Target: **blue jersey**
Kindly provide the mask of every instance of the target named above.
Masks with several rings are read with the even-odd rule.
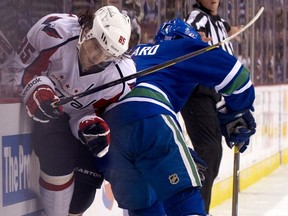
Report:
[[[145,76],[137,78],[135,87],[119,101],[109,106],[103,116],[110,128],[111,144],[107,157],[109,162],[104,170],[106,179],[111,183],[114,195],[120,207],[128,209],[145,209],[155,203],[153,192],[155,192],[160,201],[175,200],[184,190],[202,186],[195,164],[190,155],[177,118],[177,114],[181,109],[197,84],[201,84],[208,87],[214,88],[225,97],[228,111],[233,111],[251,108],[254,98],[254,90],[247,70],[237,59],[221,49],[215,49]],[[198,39],[193,38],[159,42],[159,44],[152,44],[140,45],[134,50],[132,57],[136,64],[137,71],[143,70],[208,46],[208,45]],[[184,215],[205,215],[201,200],[200,195],[197,191],[196,196],[172,208],[176,213],[187,209],[188,213]],[[156,215],[164,215],[160,213]]]
[[[181,109],[197,84],[213,88],[219,93],[223,95],[225,99],[228,112],[231,111],[237,111],[251,108],[255,97],[254,88],[251,81],[249,71],[234,57],[221,49],[217,48],[188,59],[156,72],[137,78],[135,89],[114,106],[122,105],[121,110],[127,111],[126,115],[121,111],[121,122],[133,121],[139,119],[158,114],[167,114],[175,116]],[[137,46],[132,54],[132,57],[136,64],[137,72],[153,66],[198,50],[208,46],[208,45],[199,39],[187,38],[165,41],[156,44],[146,44]]]

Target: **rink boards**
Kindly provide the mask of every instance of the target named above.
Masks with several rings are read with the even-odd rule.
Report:
[[[240,191],[241,191],[269,174],[281,164],[288,164],[288,143],[287,139],[288,129],[288,85],[276,85],[274,86],[266,86],[256,87],[256,100],[254,104],[255,110],[254,114],[257,124],[257,132],[252,138],[248,149],[242,154],[240,154]],[[223,141],[223,157],[220,168],[219,174],[214,183],[212,196],[211,207],[213,207],[221,203],[232,196],[232,182],[233,161],[234,151],[228,148]]]
[[[1,153],[0,164],[1,168],[0,177],[0,211],[1,216],[39,215],[41,209],[41,205],[39,199],[39,187],[38,183],[39,169],[39,164],[31,148],[31,136],[30,119],[27,118],[25,108],[18,101],[3,101],[0,104],[0,116],[1,122],[0,137],[0,155]],[[254,115],[257,122],[257,132],[252,139],[249,148],[241,155],[240,162],[240,190],[242,190],[270,173],[282,163],[288,163],[288,144],[287,140],[288,120],[288,85],[278,85],[276,86],[264,86],[256,88],[256,93],[255,110]],[[213,188],[212,207],[231,197],[232,188],[233,150],[229,149],[223,141],[223,158],[220,169],[219,175],[216,180]],[[116,216],[125,215],[124,211],[118,208],[109,185],[106,181],[101,190],[98,190],[96,198],[93,205],[84,216],[94,213],[95,215]]]

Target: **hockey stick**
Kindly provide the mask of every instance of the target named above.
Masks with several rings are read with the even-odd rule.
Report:
[[[65,104],[72,101],[83,97],[108,88],[127,81],[135,78],[142,77],[142,76],[150,74],[178,63],[190,58],[201,54],[214,49],[220,46],[234,38],[243,32],[248,28],[259,18],[262,13],[265,7],[261,7],[260,9],[253,19],[237,32],[216,44],[209,46],[191,53],[189,53],[171,60],[165,62],[140,71],[134,74],[121,78],[93,88],[81,93],[73,95],[73,96],[60,99],[60,101],[56,103],[53,103],[52,106],[55,107]]]
[[[234,158],[233,175],[233,185],[232,202],[232,216],[238,216],[238,202],[239,184],[239,178],[240,170],[239,172],[240,162],[240,156],[239,149],[238,145],[235,145],[234,148]]]

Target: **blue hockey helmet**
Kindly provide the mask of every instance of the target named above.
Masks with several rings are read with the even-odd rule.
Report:
[[[199,39],[201,38],[197,31],[194,28],[184,21],[180,19],[176,18],[166,22],[163,24],[162,25],[159,30],[154,39],[155,42],[159,42],[165,40],[173,40],[181,38],[190,38]]]

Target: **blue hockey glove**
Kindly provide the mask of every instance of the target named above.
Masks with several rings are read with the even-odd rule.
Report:
[[[93,117],[89,116],[90,117],[86,117],[81,120],[79,126],[78,135],[82,143],[92,152],[94,156],[99,157],[103,157],[108,151],[110,143],[110,130],[108,126],[104,120],[102,118],[94,116]]]
[[[250,138],[256,131],[256,123],[254,118],[250,111],[251,110],[242,110],[244,111],[240,111],[231,113],[224,113],[218,112],[218,114],[220,125],[221,132],[224,137],[227,144],[229,148],[231,148],[235,145],[238,145],[240,153],[244,152],[249,144]]]
[[[205,176],[204,174],[208,167],[205,161],[201,159],[198,155],[192,148],[188,148],[193,159],[197,167],[197,169],[200,179],[202,183],[205,181]]]

